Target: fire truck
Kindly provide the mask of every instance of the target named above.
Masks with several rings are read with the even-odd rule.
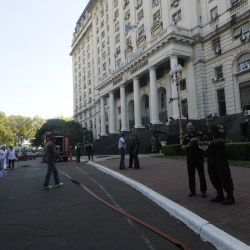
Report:
[[[44,136],[44,140],[45,146],[48,141],[48,138],[50,138],[52,134],[53,136],[53,142],[55,143],[56,147],[56,161],[68,161],[68,160],[70,156],[70,143],[69,145],[70,139],[70,135],[66,135],[57,131],[55,132],[46,132]]]

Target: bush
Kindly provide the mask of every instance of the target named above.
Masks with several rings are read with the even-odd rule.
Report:
[[[181,149],[181,145],[179,144],[172,144],[174,145],[169,145],[163,146],[161,150],[164,155],[169,156],[174,156],[183,155],[186,153]]]
[[[250,160],[250,142],[240,142],[238,143],[228,143],[226,144],[226,148],[229,160]]]
[[[250,160],[250,142],[239,142],[237,143],[228,143],[227,142],[226,147],[228,158],[230,160],[242,160],[242,161],[246,160]],[[177,144],[173,144],[175,145],[167,145],[162,147],[162,153],[167,156],[173,156],[184,155],[185,153],[185,151],[181,149],[181,145]]]

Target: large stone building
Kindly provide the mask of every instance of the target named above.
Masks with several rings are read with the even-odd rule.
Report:
[[[220,117],[236,117],[241,120],[235,125],[235,118],[231,119],[234,127],[240,131],[240,125],[247,113],[242,116],[242,112],[250,103],[250,5],[248,0],[90,0],[88,4],[77,22],[73,38],[71,55],[73,64],[74,118],[85,127],[92,130],[95,138],[132,129],[142,128],[148,125],[162,125],[167,126],[179,118],[178,99],[178,91],[180,96],[181,114],[183,119],[199,120],[211,113],[216,114]],[[174,70],[179,64],[183,67],[181,79],[175,80],[169,73]],[[229,137],[239,139],[239,132],[235,131]]]

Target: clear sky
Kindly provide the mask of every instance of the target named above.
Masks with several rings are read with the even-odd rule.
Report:
[[[62,116],[70,118],[73,114],[73,106],[72,69],[71,58],[69,55],[71,49],[72,35],[77,21],[89,0],[0,0],[0,75],[0,110],[7,115],[14,115],[33,116],[38,115],[44,118],[50,118]]]

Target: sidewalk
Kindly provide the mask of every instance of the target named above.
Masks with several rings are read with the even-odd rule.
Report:
[[[144,155],[140,158],[141,170],[128,169],[124,171],[118,170],[119,162],[118,156],[95,157],[95,162],[120,173],[132,179],[141,183],[157,192],[184,207],[205,219],[220,229],[249,245],[250,245],[250,191],[250,168],[235,167],[231,167],[232,175],[235,187],[235,192],[236,204],[231,206],[224,206],[220,204],[215,204],[210,202],[210,198],[214,197],[216,193],[211,184],[207,174],[207,170],[205,166],[206,177],[208,188],[207,192],[208,196],[206,199],[202,198],[198,195],[194,197],[188,197],[189,191],[186,164],[185,160],[178,160],[159,158],[154,158],[150,156]],[[199,195],[199,182],[197,177],[197,192]],[[128,166],[128,161],[126,158],[126,166]]]

